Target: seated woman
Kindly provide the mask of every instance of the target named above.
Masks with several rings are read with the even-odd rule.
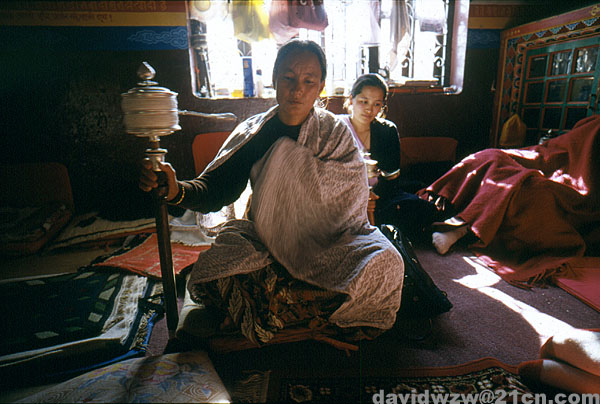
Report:
[[[191,273],[188,288],[193,299],[207,306],[222,328],[226,326],[241,331],[244,336],[258,345],[270,341],[280,329],[300,324],[328,323],[344,329],[386,330],[393,326],[400,303],[404,268],[401,256],[380,231],[368,224],[366,211],[369,193],[365,167],[348,127],[330,112],[314,106],[325,84],[326,60],[322,49],[312,41],[292,40],[279,49],[273,69],[273,77],[278,105],[241,123],[231,134],[215,158],[198,178],[186,181],[177,180],[175,170],[167,163],[160,165],[168,179],[168,202],[186,208],[204,212],[215,211],[237,200],[250,179],[253,193],[248,213],[248,220],[232,220],[224,224],[211,248],[201,253]],[[147,162],[140,177],[140,188],[146,192],[157,186],[157,177]]]
[[[424,237],[429,226],[438,216],[438,211],[433,203],[417,197],[414,193],[406,192],[403,187],[410,184],[404,183],[400,176],[400,145],[399,136],[396,125],[382,116],[384,110],[388,92],[388,87],[384,79],[379,74],[364,74],[357,78],[353,85],[345,105],[349,114],[339,116],[349,127],[363,156],[368,159],[376,161],[377,167],[377,176],[368,180],[373,192],[377,197],[374,215],[376,225],[385,224],[391,224],[396,226],[412,240]],[[420,188],[426,184],[421,184],[414,189]]]

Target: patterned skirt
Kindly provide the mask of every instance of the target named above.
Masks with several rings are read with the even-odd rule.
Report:
[[[346,299],[346,295],[337,292],[327,291],[294,278],[279,264],[275,262],[259,270],[246,274],[239,274],[196,285],[193,291],[194,300],[201,302],[209,309],[216,309],[224,316],[219,328],[219,333],[234,333],[239,332],[252,342],[258,346],[263,345],[273,339],[277,332],[285,328],[306,327],[315,329],[325,326],[329,317]]]

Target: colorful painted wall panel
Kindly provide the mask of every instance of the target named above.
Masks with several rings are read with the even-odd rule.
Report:
[[[4,2],[0,4],[0,25],[1,49],[16,50],[23,47],[40,46],[69,50],[136,50],[187,49],[187,26],[185,1],[29,1],[27,2]]]
[[[502,31],[501,38],[499,63],[494,104],[494,115],[492,125],[490,144],[495,147],[503,123],[516,111],[521,90],[521,83],[524,49],[534,46],[589,36],[600,36],[600,2],[599,4],[587,7],[557,16],[522,25]]]

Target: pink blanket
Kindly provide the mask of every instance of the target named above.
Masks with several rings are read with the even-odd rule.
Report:
[[[583,119],[569,132],[552,139],[543,144],[519,149],[487,149],[468,156],[428,187],[419,192],[420,197],[442,196],[450,202],[460,218],[469,224],[478,241],[473,245],[484,257],[487,263],[506,280],[514,284],[529,285],[569,271],[569,261],[574,257],[582,257],[591,246],[597,252],[600,241],[600,115]]]

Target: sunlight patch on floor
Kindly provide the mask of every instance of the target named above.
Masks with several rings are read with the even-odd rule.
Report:
[[[540,345],[545,342],[547,338],[560,332],[565,332],[575,329],[571,325],[542,312],[535,308],[493,287],[502,279],[499,276],[485,266],[477,262],[477,257],[463,257],[464,260],[475,269],[476,274],[465,276],[454,281],[460,284],[471,289],[475,289],[489,297],[503,304],[511,310],[519,314],[538,333]]]

